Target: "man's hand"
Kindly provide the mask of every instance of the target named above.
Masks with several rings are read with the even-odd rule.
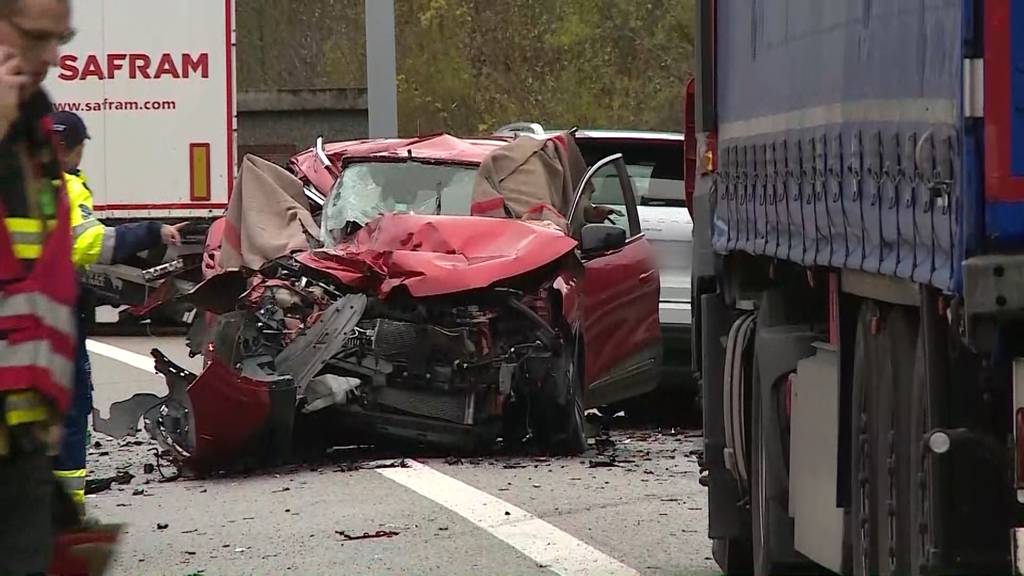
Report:
[[[32,81],[25,73],[21,59],[15,51],[5,46],[0,46],[0,130],[4,136],[17,116],[22,92]]]
[[[161,235],[162,241],[165,245],[180,246],[181,242],[180,230],[189,223],[187,222],[183,222],[172,226],[170,225],[163,225],[161,229]]]

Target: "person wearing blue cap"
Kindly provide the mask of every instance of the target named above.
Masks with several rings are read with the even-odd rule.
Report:
[[[93,200],[92,193],[80,168],[86,142],[90,138],[83,119],[73,112],[59,111],[51,115],[52,128],[57,137],[58,151],[64,173],[63,178],[70,205],[70,220],[72,239],[72,259],[76,268],[83,270],[94,264],[114,264],[123,262],[136,253],[154,248],[162,244],[180,245],[180,225],[172,226],[153,221],[124,224],[113,227],[104,226],[93,214]],[[86,458],[88,438],[87,419],[92,410],[91,368],[85,344],[88,330],[87,322],[93,305],[88,288],[81,286],[78,304],[79,322],[72,406],[65,417],[61,449],[57,459],[54,473],[75,502],[80,515],[84,516],[86,473]]]

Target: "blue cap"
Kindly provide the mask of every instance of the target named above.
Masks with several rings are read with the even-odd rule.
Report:
[[[90,138],[84,122],[81,117],[74,113],[69,111],[58,111],[52,114],[52,123],[53,129],[61,143],[68,148],[75,148]]]

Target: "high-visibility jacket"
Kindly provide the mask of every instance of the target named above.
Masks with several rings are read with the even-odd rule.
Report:
[[[84,176],[81,172],[64,173],[64,180],[70,204],[70,222],[72,238],[72,259],[76,266],[84,268],[96,263],[108,264],[113,262],[114,248],[116,241],[116,228],[104,226],[93,214],[93,198]]]
[[[126,224],[115,226],[106,226],[95,217],[92,192],[87,183],[83,172],[77,171],[63,173],[63,178],[70,204],[70,219],[72,242],[72,260],[78,268],[86,268],[94,264],[115,264],[136,253],[154,248],[161,244],[161,223],[152,221]]]
[[[55,198],[55,219],[51,221],[39,220],[31,230],[27,218],[8,218],[5,207],[0,202],[0,218],[5,225],[0,226],[0,392],[36,391],[47,397],[60,412],[67,411],[73,381],[76,344],[76,322],[77,276],[71,260],[71,244],[68,201],[63,187],[56,187],[54,194],[40,194],[40,198],[50,196]]]

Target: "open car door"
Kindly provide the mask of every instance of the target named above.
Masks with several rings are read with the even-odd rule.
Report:
[[[616,154],[600,160],[588,171],[577,190],[570,216],[570,227],[579,243],[580,256],[585,268],[581,291],[584,311],[583,328],[586,391],[583,399],[587,406],[598,406],[635,396],[656,387],[662,352],[659,316],[659,275],[652,250],[641,229],[634,190],[621,154]]]

